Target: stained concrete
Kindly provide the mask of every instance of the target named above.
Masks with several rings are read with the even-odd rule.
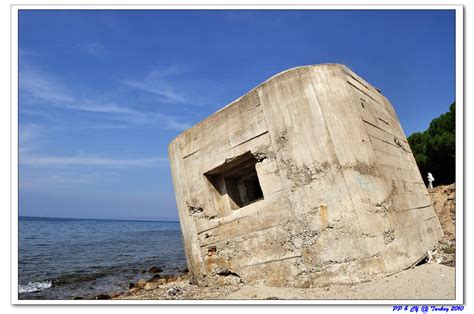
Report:
[[[241,282],[274,286],[311,287],[337,283],[350,283],[370,280],[408,268],[436,245],[443,233],[411,151],[392,105],[380,92],[344,65],[324,64],[294,68],[278,74],[175,138],[169,146],[169,155],[187,262],[194,279],[199,284],[233,284]]]

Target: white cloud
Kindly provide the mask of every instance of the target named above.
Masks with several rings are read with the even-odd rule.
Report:
[[[19,162],[24,165],[33,166],[95,166],[115,168],[141,168],[156,167],[167,163],[167,158],[161,157],[126,159],[110,158],[91,156],[21,156]]]
[[[202,84],[202,79],[189,79],[190,70],[177,66],[170,66],[163,69],[156,69],[151,71],[141,79],[132,79],[130,78],[119,80],[119,82],[130,88],[151,94],[155,97],[154,101],[171,104],[176,104],[199,105],[206,102],[206,98],[202,96],[200,88]]]
[[[112,103],[104,103],[95,101],[87,100],[80,101],[82,102],[76,103],[72,106],[68,107],[69,109],[76,110],[92,112],[101,113],[124,114],[132,114],[137,113],[135,110],[122,106]]]
[[[83,170],[74,172],[68,171],[59,171],[54,168],[54,172],[42,170],[40,173],[33,173],[29,172],[27,176],[21,175],[19,182],[20,189],[25,190],[51,190],[51,188],[58,189],[65,188],[69,188],[75,185],[81,185],[85,184],[89,185],[93,183],[108,182],[115,181],[120,178],[120,173],[116,172],[106,172],[102,171],[98,172],[84,172]]]
[[[75,100],[67,90],[61,86],[60,82],[55,78],[40,72],[32,66],[28,65],[21,68],[19,74],[19,90],[28,94],[28,96],[54,104],[67,103],[65,104],[73,103]]]
[[[156,114],[154,117],[154,120],[161,121],[159,120],[164,121],[165,125],[166,128],[172,130],[183,130],[191,127],[192,125],[191,123],[184,121],[180,121],[173,117],[160,114]]]
[[[19,86],[20,90],[25,93],[25,98],[28,104],[28,98],[32,98],[37,101],[41,100],[44,104],[62,109],[77,110],[94,112],[113,113],[125,113],[131,110],[128,108],[122,108],[114,104],[110,104],[93,101],[77,96],[62,83],[59,79],[36,68],[30,65],[27,65],[20,69],[20,82]]]
[[[23,154],[30,151],[34,149],[38,143],[39,139],[44,135],[44,128],[36,124],[20,124],[19,131],[19,152]]]
[[[50,106],[58,109],[79,111],[92,113],[103,114],[102,118],[106,121],[121,121],[121,128],[142,126],[157,128],[176,130],[180,131],[190,126],[190,123],[171,115],[150,112],[140,111],[130,106],[119,104],[109,101],[104,101],[90,97],[79,96],[65,86],[63,82],[52,75],[48,74],[29,64],[20,69],[20,90],[24,93],[23,98],[25,101],[21,108],[21,112],[40,114],[39,109],[43,106]],[[186,100],[171,90],[164,88],[161,91],[161,96],[171,102],[183,102]],[[160,74],[154,73],[150,77],[158,77],[161,75],[171,75],[180,71],[174,68],[171,68]],[[104,128],[116,127],[109,123],[105,123]],[[97,123],[92,128],[102,128]],[[32,110],[32,99],[35,105]]]
[[[35,124],[24,124],[26,125],[21,125],[20,132],[20,141],[29,141],[33,139],[38,137],[42,131],[41,127]]]
[[[124,80],[120,81],[127,86],[143,91],[155,94],[159,96],[159,100],[166,103],[179,104],[184,104],[190,102],[185,96],[174,90],[168,84],[161,80],[153,81],[146,80],[142,81]]]

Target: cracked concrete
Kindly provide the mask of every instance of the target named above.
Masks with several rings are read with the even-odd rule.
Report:
[[[389,101],[366,81],[343,65],[327,64],[295,68],[278,74],[177,137],[169,146],[169,154],[188,267],[196,284],[228,285],[242,282],[275,286],[310,287],[335,283],[352,283],[382,277],[405,269],[434,247],[443,234],[414,159],[395,113]]]

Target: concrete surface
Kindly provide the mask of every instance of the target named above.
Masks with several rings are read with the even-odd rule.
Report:
[[[330,283],[352,283],[374,279],[406,269],[435,246],[443,233],[411,151],[393,107],[381,93],[347,67],[336,63],[294,68],[278,74],[178,136],[168,147],[178,209],[189,269],[196,283],[225,285],[243,282],[256,285],[301,287],[306,288],[326,285]]]

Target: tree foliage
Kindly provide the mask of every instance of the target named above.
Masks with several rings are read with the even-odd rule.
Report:
[[[449,184],[455,182],[455,103],[452,103],[449,111],[432,120],[427,130],[423,132],[417,132],[408,137],[408,141],[414,155],[420,171],[425,180],[428,172],[431,172],[435,178],[436,185],[443,184]]]

